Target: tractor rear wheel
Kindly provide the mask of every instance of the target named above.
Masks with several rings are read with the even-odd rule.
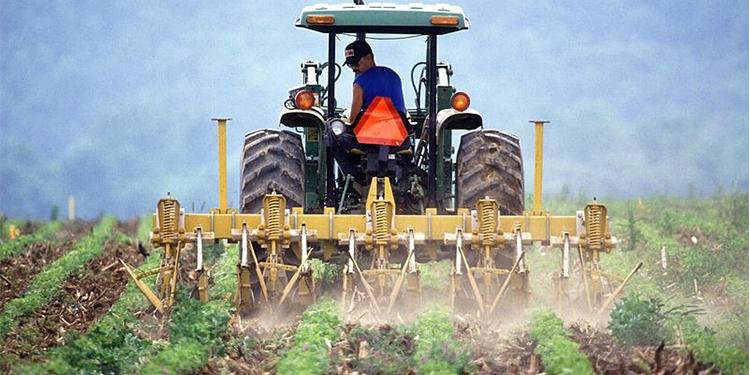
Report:
[[[488,197],[497,201],[501,215],[522,215],[524,210],[524,186],[522,157],[518,138],[508,133],[491,129],[484,129],[465,134],[461,139],[456,164],[456,207],[474,209],[478,200]],[[527,273],[522,273],[511,285],[505,305],[513,307],[524,306],[527,294]],[[515,260],[514,248],[511,243],[496,251],[494,257],[495,267],[508,270],[512,268]],[[473,251],[467,255],[471,264],[479,262],[480,251]],[[499,277],[495,286],[501,285],[508,276],[504,275]]]
[[[522,215],[524,210],[524,190],[523,167],[520,145],[518,138],[508,133],[492,129],[484,129],[468,133],[462,136],[457,157],[456,168],[456,207],[474,209],[478,200],[488,197],[497,201],[501,215]]]
[[[245,137],[241,169],[241,180],[240,209],[241,213],[260,213],[262,208],[264,195],[273,191],[286,197],[286,208],[297,207],[302,207],[304,203],[304,168],[305,156],[301,136],[291,131],[272,129],[261,129],[248,133]]]

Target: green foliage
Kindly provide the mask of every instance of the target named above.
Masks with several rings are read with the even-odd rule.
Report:
[[[140,242],[145,246],[149,244],[149,240],[153,225],[153,214],[147,214],[142,217],[139,221],[137,231],[137,237]]]
[[[82,267],[90,260],[100,255],[103,251],[105,242],[113,236],[112,229],[116,220],[112,218],[105,218],[95,227],[93,233],[77,242],[74,248],[51,264],[35,277],[28,287],[25,295],[10,301],[6,304],[4,310],[0,316],[0,337],[5,337],[8,333],[17,323],[15,319],[31,312],[42,306],[57,294],[65,279],[74,272]]]
[[[182,298],[179,304],[175,305],[170,324],[170,344],[151,358],[138,372],[144,374],[161,374],[165,373],[176,374],[189,373],[199,369],[204,366],[212,355],[222,354],[225,349],[224,340],[232,307],[232,299],[236,280],[235,269],[235,263],[238,256],[238,247],[234,245],[229,247],[215,271],[213,286],[208,290],[212,300],[204,304],[196,300]]]
[[[52,221],[43,226],[35,232],[21,236],[13,240],[0,244],[0,260],[12,257],[21,253],[34,243],[41,242],[49,242],[55,240],[62,227],[62,223],[58,221]]]
[[[563,326],[563,322],[553,313],[549,311],[541,311],[535,313],[532,318],[532,324],[530,332],[531,338],[538,342],[534,352],[540,356],[545,368],[545,372],[551,374],[594,374],[591,364],[587,357],[579,351],[579,345],[568,337],[568,332]]]
[[[294,345],[290,351],[285,354],[279,363],[277,370],[279,374],[287,374],[291,375],[302,374],[321,374],[327,368],[329,360],[329,346],[332,341],[337,338],[340,321],[335,303],[329,299],[321,299],[315,304],[307,308],[295,332]]]
[[[156,349],[150,341],[138,337],[133,330],[139,323],[134,313],[146,309],[150,305],[133,283],[129,283],[124,293],[101,320],[84,335],[74,334],[66,338],[67,345],[55,347],[49,351],[47,362],[36,364],[27,364],[14,368],[14,372],[18,374],[41,373],[70,374],[83,373],[124,373],[133,372],[143,359]],[[142,271],[158,267],[160,262],[160,254],[152,253],[137,270]],[[151,276],[144,279],[145,284],[152,285],[157,276]]]
[[[608,328],[619,342],[630,345],[658,345],[663,341],[670,341],[672,334],[670,327],[670,320],[696,311],[690,310],[691,306],[680,306],[668,308],[664,300],[658,297],[643,298],[637,294],[632,294],[617,302],[611,313]]]
[[[357,349],[362,341],[366,341],[369,346],[369,356],[362,358],[355,358],[351,364],[353,369],[362,373],[375,374],[405,374],[414,365],[412,358],[414,353],[413,332],[406,327],[394,327],[390,326],[372,327],[357,326],[351,330],[348,336],[350,346]]]
[[[153,357],[139,372],[143,374],[160,374],[167,373],[176,374],[187,373],[199,369],[206,364],[210,356],[216,354],[221,355],[223,351],[223,337],[226,333],[228,320],[230,316],[229,311],[230,304],[226,301],[211,301],[205,304],[195,300],[187,300],[175,308],[170,325],[170,345]]]
[[[449,311],[441,308],[434,307],[418,316],[415,322],[415,334],[418,338],[414,357],[417,362],[417,374],[446,374],[467,373],[471,372],[470,366],[471,352],[464,344],[453,337],[454,330]]]
[[[693,352],[699,361],[712,364],[726,374],[746,374],[748,367],[748,351],[722,345],[717,342],[715,336],[715,332],[707,328],[700,327],[694,317],[689,316],[683,318],[679,325],[683,334],[683,338]]]
[[[313,279],[317,286],[324,289],[333,287],[341,277],[342,266],[335,264],[325,262],[319,259],[311,259],[309,260],[313,273]]]
[[[419,264],[420,278],[420,284],[424,291],[429,292],[430,291],[444,295],[446,290],[446,281],[451,273],[452,261],[448,260],[444,260],[442,261],[432,261]]]
[[[639,223],[641,219],[636,217],[636,213],[634,208],[632,204],[628,205],[626,221],[622,227],[625,232],[627,242],[626,249],[630,251],[635,250],[637,245],[643,240],[643,235],[641,231]]]

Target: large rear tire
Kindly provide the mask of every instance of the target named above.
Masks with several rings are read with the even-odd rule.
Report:
[[[456,207],[474,209],[478,200],[488,197],[497,201],[501,215],[523,215],[525,199],[522,156],[518,137],[508,133],[491,129],[484,129],[465,134],[461,139],[456,166]],[[518,278],[511,282],[505,305],[515,308],[525,306],[528,290],[528,273],[517,274]],[[495,267],[510,270],[515,262],[514,244],[510,243],[495,252],[494,261]],[[480,251],[471,251],[468,256],[471,263],[479,262]],[[495,286],[503,284],[508,274],[499,277]],[[493,298],[490,294],[485,298]]]
[[[484,129],[471,132],[462,136],[457,157],[456,168],[456,207],[474,209],[478,200],[487,197],[497,200],[501,215],[522,215],[524,210],[524,189],[523,166],[519,139],[515,136],[508,133],[492,129]]]
[[[300,135],[291,131],[272,129],[261,129],[248,133],[245,137],[241,169],[241,180],[240,209],[241,213],[261,213],[264,195],[273,191],[286,197],[286,208],[297,207],[302,207],[304,203],[304,168],[305,156]]]

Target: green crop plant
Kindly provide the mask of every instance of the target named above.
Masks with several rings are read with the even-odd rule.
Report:
[[[223,338],[226,334],[231,313],[236,279],[235,268],[239,252],[238,245],[229,246],[215,271],[214,283],[209,290],[211,300],[204,304],[196,300],[187,299],[175,306],[170,323],[170,343],[146,363],[138,372],[144,374],[161,374],[165,373],[176,374],[189,373],[197,370],[204,366],[212,355],[223,353],[225,348]]]
[[[21,236],[13,240],[0,244],[0,260],[12,257],[21,253],[34,243],[41,242],[52,242],[57,238],[58,234],[62,227],[62,223],[58,221],[53,221],[46,224],[36,231],[32,233]]]
[[[579,344],[569,338],[569,332],[564,328],[562,320],[558,318],[555,314],[549,311],[538,311],[533,315],[531,324],[530,337],[536,341],[537,345],[534,352],[541,357],[546,373],[553,374],[594,374],[591,364],[587,357],[579,351]]]
[[[341,277],[342,266],[332,263],[328,263],[318,259],[310,259],[310,263],[313,273],[313,279],[318,288],[324,289],[328,289],[334,286]]]
[[[115,222],[114,218],[105,218],[95,227],[93,233],[77,242],[74,248],[51,264],[35,277],[31,282],[24,296],[9,301],[0,315],[0,337],[5,337],[17,323],[16,318],[29,313],[44,305],[58,293],[64,281],[74,272],[80,269],[89,261],[102,254],[106,242],[113,237],[113,227]]]
[[[685,316],[678,324],[684,341],[693,352],[699,361],[712,364],[724,374],[746,374],[748,367],[748,352],[739,348],[722,345],[717,341],[715,332],[711,329],[700,327],[693,316]]]
[[[416,349],[414,355],[417,365],[417,374],[446,374],[471,373],[470,365],[471,353],[462,342],[458,341],[454,338],[454,327],[448,310],[437,307],[433,307],[417,316],[414,326],[416,338]]]
[[[328,366],[329,360],[330,345],[339,335],[340,320],[337,306],[332,299],[323,298],[306,309],[295,332],[294,344],[290,351],[284,354],[277,368],[277,372],[282,375],[311,374],[322,374]]]
[[[423,290],[427,292],[433,292],[444,296],[447,289],[445,280],[449,277],[451,271],[452,263],[450,260],[444,260],[442,261],[432,261],[419,264],[420,278],[420,284]]]

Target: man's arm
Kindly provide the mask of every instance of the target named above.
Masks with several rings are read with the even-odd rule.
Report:
[[[351,110],[349,118],[350,123],[353,123],[356,119],[356,117],[359,113],[361,109],[363,102],[363,91],[360,85],[354,82],[353,86],[353,90]]]

